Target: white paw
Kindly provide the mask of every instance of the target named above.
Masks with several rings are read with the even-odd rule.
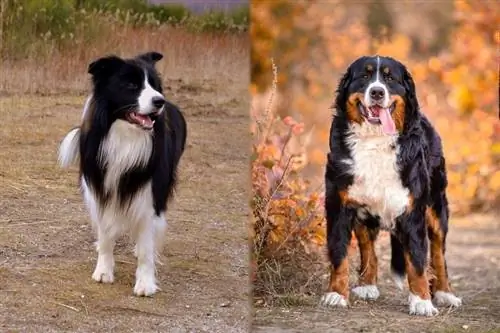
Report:
[[[114,275],[112,266],[101,265],[97,265],[92,275],[92,279],[98,282],[107,283],[113,283],[114,281]]]
[[[352,292],[359,298],[365,300],[376,300],[380,295],[379,291],[376,285],[365,285],[361,286],[358,286],[352,289]]]
[[[336,292],[329,292],[322,296],[322,297],[320,301],[320,304],[326,306],[332,306],[347,307],[347,302],[345,298],[343,296]]]
[[[411,315],[428,316],[433,316],[439,314],[438,310],[434,307],[430,299],[428,300],[424,300],[422,299],[418,296],[411,293],[410,292],[409,299],[409,314]]]
[[[462,300],[451,293],[449,292],[440,291],[436,291],[435,296],[434,294],[434,299],[437,305],[442,306],[447,306],[458,307],[462,305]]]
[[[136,280],[136,283],[134,287],[134,294],[138,296],[151,296],[156,293],[159,289],[157,285],[154,277],[141,277]]]

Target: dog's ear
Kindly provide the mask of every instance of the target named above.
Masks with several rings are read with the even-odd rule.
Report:
[[[418,111],[419,107],[417,98],[416,93],[416,89],[414,81],[411,74],[410,73],[407,68],[403,65],[402,64],[403,74],[403,85],[406,91],[407,106],[408,110],[412,111],[413,112]]]
[[[97,76],[105,74],[107,75],[117,70],[124,62],[122,59],[116,56],[112,55],[112,56],[103,57],[89,64],[88,69],[88,73],[94,76]]]
[[[345,105],[348,97],[347,95],[347,91],[350,84],[352,80],[352,72],[351,67],[349,67],[342,77],[339,83],[336,91],[337,95],[336,99],[335,100],[334,107],[337,111],[344,110],[346,106]]]
[[[160,53],[153,51],[151,52],[149,52],[142,54],[137,57],[138,58],[149,63],[153,65],[157,62],[163,58],[163,55]]]

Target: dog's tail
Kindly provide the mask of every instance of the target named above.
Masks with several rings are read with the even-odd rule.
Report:
[[[78,127],[73,129],[65,136],[60,145],[59,149],[59,153],[58,160],[60,165],[64,168],[66,168],[77,162],[79,157],[80,128]]]
[[[404,251],[403,246],[399,240],[393,235],[391,235],[391,248],[392,252],[391,257],[391,269],[392,275],[394,282],[398,289],[402,290],[405,276],[406,266],[404,255]]]

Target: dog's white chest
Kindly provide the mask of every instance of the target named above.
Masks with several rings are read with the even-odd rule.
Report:
[[[391,230],[394,224],[394,219],[403,213],[409,204],[409,190],[402,185],[397,166],[396,159],[395,138],[377,132],[379,126],[364,125],[365,129],[360,126],[353,128],[353,134],[349,139],[352,157],[350,164],[352,163],[351,170],[354,177],[354,183],[349,187],[348,192],[349,197],[358,202],[367,206],[368,211],[373,215],[378,215],[380,218],[380,227]]]
[[[100,162],[105,164],[107,168],[107,172],[104,183],[104,188],[107,190],[115,189],[121,176],[130,169],[140,166],[146,166],[151,156],[153,147],[151,134],[123,120],[116,120],[110,128],[108,135],[100,147]]]

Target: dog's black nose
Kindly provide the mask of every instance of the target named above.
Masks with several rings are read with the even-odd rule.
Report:
[[[159,109],[160,108],[165,104],[165,99],[162,97],[153,97],[152,99],[152,103],[155,107]]]
[[[383,98],[384,98],[385,93],[383,88],[379,87],[372,87],[370,91],[370,97],[375,100],[380,100]]]

